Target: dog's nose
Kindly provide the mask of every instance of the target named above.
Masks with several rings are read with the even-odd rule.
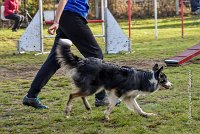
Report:
[[[172,83],[168,81],[167,84],[170,88],[171,87],[174,85]]]
[[[171,84],[171,88],[173,86],[172,82]]]

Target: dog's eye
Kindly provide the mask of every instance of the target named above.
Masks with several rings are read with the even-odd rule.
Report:
[[[165,83],[165,79],[161,79],[160,82],[161,83]]]
[[[164,78],[164,75],[162,74],[161,73],[160,78]]]

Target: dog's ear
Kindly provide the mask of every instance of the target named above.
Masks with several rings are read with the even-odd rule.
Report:
[[[159,77],[159,74],[163,71],[164,67],[162,66],[161,68],[156,71],[156,73]]]
[[[157,63],[156,63],[152,69],[154,70],[152,71],[158,71],[159,69],[159,67]]]
[[[164,67],[162,66],[158,71],[159,73],[163,71]]]

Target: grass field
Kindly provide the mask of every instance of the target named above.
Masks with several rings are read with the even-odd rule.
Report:
[[[94,96],[88,97],[89,101],[92,106],[92,112],[88,113],[82,104],[81,99],[75,101],[72,115],[69,119],[65,117],[64,112],[65,104],[69,94],[74,88],[69,79],[65,75],[65,73],[62,69],[57,72],[43,89],[39,96],[44,104],[48,105],[51,108],[47,110],[39,110],[29,107],[22,106],[22,99],[28,90],[35,75],[47,56],[45,55],[34,56],[34,53],[16,54],[16,45],[17,41],[23,33],[24,29],[20,30],[16,33],[12,33],[9,29],[0,29],[0,133],[5,134],[10,133],[14,134],[43,133],[47,134],[52,133],[63,134],[61,133],[70,134],[147,134],[152,134],[156,133],[163,134],[200,134],[200,58],[199,56],[179,67],[166,67],[164,71],[168,76],[170,80],[174,85],[173,89],[169,90],[161,90],[151,95],[138,98],[138,102],[144,111],[157,113],[159,116],[153,117],[145,118],[129,111],[123,103],[114,109],[110,117],[112,121],[106,122],[103,121],[103,112],[106,107],[94,107]],[[159,40],[154,40],[154,20],[150,19],[144,20],[132,20],[132,53],[124,53],[113,55],[109,55],[105,54],[105,60],[113,62],[120,65],[126,65],[143,69],[150,69],[156,63],[165,66],[164,60],[175,55],[180,52],[200,42],[200,18],[197,16],[191,16],[185,18],[185,38],[181,39],[181,23],[179,18],[158,19],[159,29]],[[129,32],[127,22],[123,20],[118,20],[125,33]],[[48,51],[51,47],[54,39],[45,39],[45,50]],[[100,25],[90,25],[95,34],[100,32]],[[105,48],[102,39],[97,39],[104,51]],[[192,87],[189,93],[190,76],[188,72],[192,73],[191,79],[192,83]],[[77,50],[73,47],[74,53],[80,55]],[[46,33],[47,29],[43,31]]]

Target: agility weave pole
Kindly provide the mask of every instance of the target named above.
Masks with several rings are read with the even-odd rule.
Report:
[[[119,26],[117,22],[114,18],[111,13],[105,13],[105,11],[109,12],[107,8],[107,0],[101,0],[101,8],[102,20],[100,21],[94,21],[93,23],[95,22],[102,23],[102,34],[100,35],[96,35],[96,37],[103,37],[107,38],[106,41],[106,48],[106,53],[118,53],[122,51],[126,51],[130,52],[130,39],[127,37],[126,36],[123,31]],[[38,54],[42,54],[47,53],[49,52],[44,52],[44,48],[43,41],[44,38],[51,38],[56,36],[44,36],[43,33],[43,15],[42,4],[42,0],[39,0],[39,9],[37,13],[34,17],[30,24],[27,28],[24,33],[21,37],[18,43],[18,47],[17,49],[19,53],[26,52],[31,52],[29,51],[37,52],[41,52]],[[113,27],[111,29],[107,29],[107,24],[108,26],[111,21],[116,27],[111,26]],[[114,31],[113,31],[118,38],[117,38],[111,34],[111,32],[107,32],[114,29],[118,29]],[[119,46],[121,42],[113,40],[120,39],[124,40],[120,47]],[[129,25],[129,31],[130,32],[131,30]],[[129,6],[129,13],[130,11],[130,4]],[[129,24],[130,25],[131,20],[130,20],[129,20]],[[129,15],[129,19],[130,19],[130,16]],[[112,47],[111,48],[111,49],[108,48]],[[130,13],[128,14],[131,15]],[[106,32],[107,34],[104,33]],[[105,26],[106,24],[106,28]]]
[[[192,133],[192,127],[191,129],[192,123],[192,72],[190,69],[188,72],[188,106],[189,104],[188,109],[188,120],[187,124],[191,125],[190,126],[190,130]]]

